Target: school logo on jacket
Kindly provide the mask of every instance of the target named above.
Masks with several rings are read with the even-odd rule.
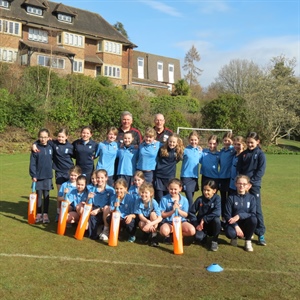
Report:
[[[234,206],[238,206],[238,202],[233,203],[236,205]]]

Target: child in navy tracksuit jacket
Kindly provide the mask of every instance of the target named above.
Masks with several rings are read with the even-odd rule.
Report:
[[[49,190],[53,189],[52,180],[52,161],[53,149],[48,143],[49,138],[50,134],[48,129],[41,129],[38,134],[39,141],[36,146],[37,146],[37,152],[31,151],[29,172],[33,182],[36,182],[36,189],[38,198],[37,207],[36,223],[41,222],[46,223],[50,222],[48,215],[49,203]],[[43,209],[42,206],[42,197],[43,195],[44,202]]]
[[[216,182],[212,180],[209,180],[204,183],[203,190],[203,195],[197,198],[193,204],[190,208],[189,212],[189,216],[190,222],[194,225],[196,229],[196,233],[195,238],[198,242],[206,241],[206,235],[213,236],[211,247],[211,251],[217,251],[218,247],[218,236],[220,232],[221,226],[220,216],[221,214],[221,201],[220,196],[216,194],[217,190],[217,186]]]
[[[262,178],[265,172],[266,166],[266,159],[265,155],[261,149],[259,145],[260,142],[258,134],[254,132],[250,132],[247,136],[246,142],[247,144],[247,150],[243,151],[239,157],[237,166],[237,170],[238,174],[247,175],[250,179],[251,184],[252,186],[250,190],[249,189],[250,194],[254,195],[256,199],[256,206],[257,226],[254,233],[258,236],[258,244],[265,246],[266,242],[264,236],[265,232],[265,228],[264,221],[261,204],[261,184]]]
[[[226,221],[225,233],[227,237],[231,239],[231,243],[233,246],[237,246],[237,238],[245,238],[245,251],[253,251],[251,242],[251,238],[253,234],[256,227],[257,222],[256,213],[256,201],[254,196],[247,191],[251,188],[251,185],[249,177],[244,175],[238,175],[236,178],[237,193],[229,196],[226,203],[225,208],[224,216]]]

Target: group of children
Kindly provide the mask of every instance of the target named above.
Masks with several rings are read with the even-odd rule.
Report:
[[[212,237],[211,251],[218,251],[218,236],[223,228],[232,245],[237,246],[238,238],[245,238],[245,251],[253,251],[251,240],[254,232],[257,236],[259,245],[267,245],[264,237],[265,229],[261,205],[260,188],[266,165],[265,156],[261,149],[258,135],[254,132],[249,133],[245,142],[242,136],[234,136],[228,132],[223,137],[223,148],[218,152],[218,138],[215,134],[208,138],[208,148],[202,149],[199,145],[199,135],[195,130],[188,136],[189,144],[185,148],[179,135],[175,134],[170,135],[165,143],[156,142],[156,131],[152,128],[146,128],[143,142],[137,146],[132,145],[133,137],[131,132],[125,132],[121,143],[117,141],[118,130],[114,127],[109,128],[106,140],[98,144],[91,139],[93,130],[87,126],[81,130],[81,138],[69,144],[67,131],[61,128],[56,140],[51,140],[48,129],[40,129],[37,142],[33,145],[30,161],[30,175],[37,184],[38,201],[36,222],[48,223],[49,192],[52,188],[52,162],[55,175],[58,193],[57,217],[60,210],[60,203],[64,198],[71,202],[67,223],[77,223],[86,203],[93,204],[89,220],[88,231],[90,239],[108,240],[111,213],[118,206],[121,213],[121,226],[128,234],[128,242],[134,242],[137,226],[143,233],[143,240],[154,246],[158,246],[157,231],[164,237],[165,243],[171,243],[173,229],[172,222],[175,212],[181,216],[183,236],[195,236],[195,242],[205,243],[208,235]],[[194,200],[194,193],[199,190],[198,179],[200,173],[202,195]],[[176,178],[176,164],[182,160],[180,180]],[[95,172],[93,161],[98,158]],[[98,228],[103,225],[101,233]],[[72,159],[76,161],[74,167]]]

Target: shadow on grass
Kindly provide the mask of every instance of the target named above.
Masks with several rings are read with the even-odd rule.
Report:
[[[0,214],[4,217],[9,219],[13,221],[28,225],[40,230],[46,231],[50,233],[57,234],[57,223],[54,222],[55,214],[50,212],[49,215],[51,222],[47,224],[40,223],[34,224],[28,224],[27,216],[28,209],[28,196],[21,196],[22,199],[26,199],[27,201],[20,201],[14,202],[12,201],[0,200],[0,209],[1,213]],[[72,226],[72,228],[67,228],[66,231],[65,236],[73,238],[76,230],[76,226]],[[56,207],[56,198],[50,196],[50,200],[49,207]],[[54,213],[56,209],[51,209]]]
[[[282,148],[280,149],[285,149],[296,152],[300,152],[300,147],[293,145],[278,144],[278,147]]]

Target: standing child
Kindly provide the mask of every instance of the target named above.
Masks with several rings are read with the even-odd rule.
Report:
[[[162,197],[168,193],[168,188],[167,190],[168,183],[170,179],[176,177],[176,164],[181,160],[182,160],[184,148],[183,143],[178,134],[172,133],[168,138],[165,144],[160,148],[157,159],[157,163],[155,173],[155,178],[154,182],[155,186],[155,199],[159,202]]]
[[[107,183],[112,187],[114,182],[113,178],[115,171],[115,162],[117,154],[118,148],[118,144],[116,140],[118,133],[118,129],[115,127],[110,127],[107,131],[107,139],[104,141],[99,143],[97,149],[95,156],[95,157],[99,157],[96,167],[96,170],[101,169],[102,169],[106,170],[108,175],[108,179]]]
[[[76,181],[79,175],[80,177],[81,173],[81,168],[78,166],[73,166],[69,171],[69,179],[68,181],[63,183],[60,188],[58,192],[57,201],[58,205],[56,220],[54,221],[58,222],[59,212],[60,214],[61,201],[63,201],[66,195],[76,188]]]
[[[138,225],[140,229],[144,232],[147,238],[145,240],[149,241],[149,235],[151,235],[150,245],[154,247],[158,247],[157,232],[157,228],[162,219],[160,210],[157,201],[153,199],[154,193],[154,189],[151,183],[144,182],[141,186],[139,190],[140,196],[136,202],[135,214],[139,217],[139,221]]]
[[[231,243],[233,246],[237,246],[237,238],[245,238],[245,245],[244,250],[252,252],[253,250],[251,239],[257,224],[256,211],[256,201],[254,196],[248,193],[248,191],[251,187],[249,176],[241,175],[236,176],[236,186],[237,190],[236,194],[230,195],[227,200],[225,208],[225,214],[224,214],[227,225],[225,229],[225,233],[228,238],[231,239]]]
[[[192,205],[193,201],[194,192],[199,190],[198,178],[199,174],[199,163],[203,154],[201,149],[199,147],[199,137],[198,132],[194,131],[189,134],[188,140],[189,138],[189,145],[184,149],[183,158],[180,176],[183,184],[183,190],[188,200],[190,206]]]
[[[95,141],[91,140],[92,134],[92,130],[90,126],[86,126],[82,128],[81,133],[81,138],[73,142],[74,152],[73,156],[76,160],[76,165],[80,166],[82,170],[82,174],[86,176],[88,185],[90,182],[91,175],[94,169],[94,162],[95,154],[97,150],[97,144]]]
[[[207,235],[213,237],[211,245],[211,251],[218,251],[218,237],[220,232],[221,226],[220,216],[221,214],[221,201],[220,196],[216,194],[217,190],[217,185],[215,181],[209,180],[204,183],[203,190],[203,195],[197,198],[193,204],[190,208],[189,213],[190,222],[194,225],[196,229],[196,233],[195,237],[196,241],[201,242],[206,242]]]
[[[163,197],[160,202],[160,208],[163,220],[162,219],[162,224],[160,228],[160,233],[165,239],[165,243],[172,244],[171,236],[169,235],[173,233],[173,227],[172,222],[175,215],[176,209],[177,209],[178,214],[181,218],[182,224],[182,236],[191,236],[195,235],[195,229],[193,225],[187,222],[188,213],[189,209],[189,204],[187,198],[186,198],[180,194],[182,187],[182,183],[178,178],[174,178],[169,181],[168,188],[169,194]]]
[[[76,180],[76,188],[69,191],[67,195],[67,199],[70,203],[68,216],[67,219],[67,223],[78,223],[78,222],[83,211],[84,205],[89,202],[91,198],[93,195],[90,193],[88,193],[87,186],[87,181],[85,176],[81,175],[79,175]]]
[[[36,146],[37,146],[37,152],[31,152],[30,160],[29,173],[31,177],[33,182],[36,182],[36,188],[38,200],[37,203],[37,208],[36,223],[41,222],[46,223],[50,222],[48,214],[49,204],[49,190],[53,189],[52,180],[52,161],[53,149],[48,143],[49,138],[50,134],[48,129],[43,128],[39,131],[38,136],[39,141]],[[43,198],[44,201],[42,201],[42,196]]]
[[[218,137],[215,135],[211,135],[208,139],[208,147],[207,149],[203,149],[203,154],[200,161],[201,165],[201,168],[200,173],[202,174],[201,183],[201,188],[202,190],[204,185],[203,185],[205,181],[210,180],[214,180],[217,184],[218,187],[219,183],[219,172],[218,170],[220,158],[220,153],[217,149],[217,148],[219,141]]]
[[[254,233],[258,236],[258,244],[266,247],[266,243],[264,235],[265,233],[265,228],[263,215],[261,203],[261,184],[262,178],[265,172],[266,166],[266,158],[264,153],[260,147],[260,140],[258,134],[255,132],[250,132],[247,136],[246,141],[247,145],[247,149],[240,154],[237,167],[238,174],[247,175],[250,179],[251,185],[250,194],[254,195],[256,199],[256,208],[257,226]]]
[[[224,214],[225,203],[229,193],[229,187],[230,183],[231,173],[232,160],[235,154],[235,151],[232,145],[233,143],[233,136],[232,132],[228,132],[224,134],[223,139],[223,147],[220,151],[220,158],[219,165],[220,163],[219,178],[219,186],[221,197],[221,212],[223,218]]]
[[[141,171],[136,171],[134,174],[133,181],[133,185],[129,188],[128,193],[132,195],[135,200],[139,197],[139,189],[141,185],[145,182],[145,177],[143,172]]]
[[[109,227],[106,219],[110,211],[109,207],[111,200],[112,195],[114,194],[114,190],[111,186],[107,185],[108,180],[108,176],[107,171],[103,169],[96,170],[96,180],[97,184],[93,191],[92,191],[94,195],[93,200],[93,205],[89,220],[89,237],[94,240],[99,239],[104,241],[108,240],[109,231]],[[99,236],[97,232],[100,224],[104,224],[102,233]]]
[[[132,132],[125,132],[123,138],[123,143],[118,150],[117,155],[118,160],[117,175],[118,178],[124,178],[126,181],[129,187],[132,185],[133,177],[136,170],[136,165],[138,154],[138,150],[137,146],[132,145],[133,139],[133,137]]]
[[[160,147],[160,143],[161,142],[155,141],[156,136],[156,132],[152,127],[151,129],[150,127],[146,129],[144,137],[144,141],[139,145],[139,149],[137,165],[137,170],[139,170],[143,171],[145,178],[146,181],[152,183],[153,179],[153,171],[155,170],[156,166],[156,161],[157,155]]]
[[[136,229],[136,216],[134,212],[135,208],[135,201],[132,195],[128,194],[127,189],[127,182],[122,178],[116,180],[114,187],[115,187],[115,195],[112,196],[110,207],[110,212],[114,211],[116,207],[119,207],[120,212],[121,216],[120,223],[120,229],[125,228],[129,235],[128,242],[133,243],[136,239],[135,235]],[[108,225],[111,221],[111,214],[107,218]]]
[[[229,188],[229,194],[232,194],[236,192],[236,188],[235,181],[237,174],[237,169],[238,160],[240,155],[246,148],[246,144],[243,137],[241,136],[235,136],[233,140],[233,144],[235,151],[235,155],[232,160],[231,169],[231,175]]]

